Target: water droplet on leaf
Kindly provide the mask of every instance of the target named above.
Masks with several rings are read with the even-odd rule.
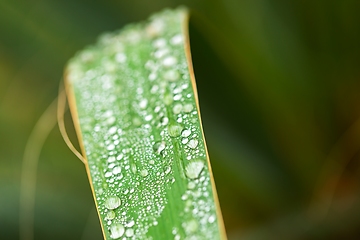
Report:
[[[140,171],[140,175],[144,177],[146,177],[148,174],[148,170],[144,169]]]
[[[196,232],[198,228],[199,224],[195,219],[193,219],[183,224],[185,232],[188,234],[191,234]]]
[[[105,204],[104,202],[106,208],[111,210],[114,209],[118,208],[121,204],[121,201],[119,197],[115,196],[111,196],[105,200]]]
[[[116,215],[114,211],[109,211],[106,215],[105,220],[110,220],[114,219]]]
[[[129,228],[134,226],[135,224],[135,222],[133,220],[129,222],[125,225],[128,227],[129,227]]]
[[[175,57],[171,56],[167,57],[163,60],[163,63],[162,61],[163,66],[168,67],[170,67],[176,64],[177,63],[177,59]]]
[[[182,35],[178,34],[176,35],[175,36],[171,38],[170,42],[172,43],[170,44],[176,45],[181,44],[183,42],[183,38]]]
[[[124,226],[121,224],[119,223],[115,223],[117,224],[113,224],[110,228],[110,233],[111,233],[110,237],[113,239],[117,239],[124,235],[125,230]]]
[[[166,46],[166,40],[163,38],[158,38],[160,39],[156,39],[153,44],[154,47],[157,48],[161,48]]]
[[[215,222],[216,218],[214,215],[211,215],[210,217],[209,215],[208,222],[211,223]]]
[[[171,171],[171,167],[170,166],[166,166],[164,169],[164,172],[166,175],[170,173]]]
[[[190,190],[195,188],[196,184],[194,183],[196,182],[190,181],[187,186],[188,186],[188,190],[189,188]]]
[[[176,137],[180,136],[181,132],[183,129],[183,127],[179,125],[175,124],[172,124],[168,126],[168,132],[171,137]]]
[[[173,108],[173,110],[174,114],[178,114],[181,113],[183,107],[182,104],[178,103],[179,104],[175,104]]]
[[[126,60],[126,55],[123,53],[117,53],[115,56],[115,60],[120,63],[124,63]]]
[[[193,149],[195,149],[196,148],[198,144],[198,140],[194,139],[192,139],[188,142],[188,146]]]
[[[170,93],[166,93],[164,96],[164,102],[166,105],[170,105],[173,101],[173,95]]]
[[[164,75],[163,75],[166,80],[171,81],[175,81],[179,79],[180,75],[177,70],[169,70],[165,72]]]
[[[104,178],[108,178],[112,176],[114,174],[111,172],[106,172],[104,176],[106,177]]]
[[[139,104],[139,106],[141,109],[145,109],[148,103],[148,100],[146,99],[142,99]]]
[[[161,154],[161,152],[165,149],[166,143],[163,141],[158,141],[160,142],[156,142],[153,146],[153,150],[154,150],[156,154]]]
[[[145,120],[148,121],[149,121],[154,117],[150,114],[146,116],[145,115]]]
[[[167,117],[162,117],[160,120],[160,124],[164,126],[168,124],[169,120]]]
[[[125,235],[128,237],[132,237],[134,234],[134,230],[131,228],[130,228],[126,230]]]
[[[193,109],[193,105],[189,103],[190,104],[185,104],[183,110],[185,111],[183,112],[190,113]]]
[[[204,165],[203,161],[199,160],[193,160],[186,166],[185,171],[186,176],[191,179],[195,179],[199,177],[200,174],[204,167]]]
[[[114,175],[115,173],[115,175],[120,173],[121,171],[121,167],[120,166],[116,166],[112,171]]]
[[[181,136],[186,137],[190,136],[191,132],[192,131],[188,129],[184,129],[181,134]]]

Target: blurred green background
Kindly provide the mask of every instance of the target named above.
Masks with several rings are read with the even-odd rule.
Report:
[[[360,13],[360,1],[354,0],[196,0],[170,1],[80,0],[66,1],[34,0],[30,1],[0,0],[0,239],[19,239],[19,207],[21,166],[26,142],[37,120],[57,95],[59,82],[68,59],[85,46],[94,42],[100,33],[116,30],[128,23],[145,19],[152,13],[167,7],[186,5],[193,10],[190,26],[191,45],[205,132],[225,223],[229,239],[360,239]],[[35,239],[102,239],[85,170],[81,162],[68,150],[56,126],[49,136],[42,151],[38,167],[34,227]],[[70,137],[76,139],[68,112],[65,117]]]

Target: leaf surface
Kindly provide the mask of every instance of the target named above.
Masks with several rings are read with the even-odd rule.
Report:
[[[183,7],[175,10],[166,10],[153,16],[146,22],[127,26],[121,31],[102,35],[96,45],[91,46],[80,52],[71,60],[66,70],[67,89],[70,106],[84,155],[87,160],[86,167],[93,192],[105,239],[226,239],[205,142],[202,130],[195,82],[192,68],[187,29],[188,13]]]

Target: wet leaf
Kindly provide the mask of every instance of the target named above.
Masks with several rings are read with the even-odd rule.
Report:
[[[72,113],[84,155],[88,161],[86,165],[105,239],[117,239],[125,237],[129,239],[226,239],[200,120],[199,109],[188,41],[187,24],[188,14],[186,9],[180,8],[175,10],[166,10],[153,16],[147,21],[139,24],[129,25],[119,32],[103,34],[96,45],[91,46],[77,54],[70,62],[66,71],[67,89]]]

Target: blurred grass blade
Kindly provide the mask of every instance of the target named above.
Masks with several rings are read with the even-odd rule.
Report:
[[[34,127],[30,135],[26,145],[23,157],[21,179],[19,215],[19,229],[20,239],[25,240],[30,240],[34,239],[34,216],[36,188],[37,172],[39,157],[43,146],[52,129],[53,129],[56,124],[56,114],[57,100],[56,98],[41,116]]]
[[[67,88],[70,106],[82,148],[87,160],[86,166],[102,226],[104,237],[108,239],[117,239],[125,237],[129,239],[226,239],[210,165],[200,121],[199,109],[189,47],[187,24],[188,24],[188,13],[186,9],[180,8],[175,10],[166,10],[151,17],[147,22],[131,25],[118,32],[102,35],[97,44],[84,50],[71,60],[66,71]]]

